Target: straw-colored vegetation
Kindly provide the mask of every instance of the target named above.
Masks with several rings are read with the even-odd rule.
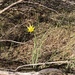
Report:
[[[50,3],[49,8],[52,8],[53,10],[53,11],[46,8],[48,7],[44,7],[33,4],[32,3],[30,4],[21,3],[14,6],[10,8],[6,11],[1,14],[0,17],[0,67],[14,68],[19,65],[31,63],[36,64],[34,63],[42,62],[59,61],[64,60],[68,60],[74,62],[68,66],[72,67],[70,68],[74,68],[75,56],[75,11],[74,9],[75,5],[72,5],[68,4],[68,5],[61,0],[57,3],[55,0],[54,2],[51,0],[52,4],[56,4],[52,6]],[[4,0],[3,5],[2,4],[0,10],[6,7],[10,4],[16,1],[17,0]],[[48,2],[46,1],[48,0],[43,0],[45,1],[40,1],[40,3],[46,6]],[[34,3],[39,1],[37,0],[31,0]],[[2,65],[5,64],[4,66]],[[61,6],[58,6],[59,5]],[[59,13],[56,13],[57,12]]]

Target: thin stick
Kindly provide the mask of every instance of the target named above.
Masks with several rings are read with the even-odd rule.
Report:
[[[18,4],[24,0],[18,0],[18,1],[13,3],[7,7],[0,11],[0,15],[1,14],[13,6],[17,4]]]
[[[11,42],[19,44],[26,44],[26,42],[22,43],[24,42],[20,42],[12,40],[0,40],[0,42],[7,42],[5,41],[10,42]]]
[[[1,14],[13,6],[22,2],[23,1],[23,3],[26,3],[38,5],[38,6],[43,7],[49,10],[53,11],[58,14],[58,12],[57,11],[53,9],[43,5],[36,2],[33,2],[27,1],[20,0],[18,1],[14,3],[13,3],[7,7],[0,11],[0,15]]]
[[[68,64],[70,62],[68,61],[55,61],[57,62],[52,62],[40,63],[34,64],[30,64],[19,66],[14,70],[17,71],[19,69],[23,67],[32,66],[44,65],[48,65],[49,63],[49,65],[54,64]]]
[[[31,1],[27,2],[29,1],[24,1],[24,3],[26,3],[38,5],[41,7],[43,7],[49,10],[56,12],[58,15],[58,12],[57,11],[53,9],[43,5],[35,2],[29,2]],[[20,0],[18,1],[13,3],[7,7],[0,11],[0,15],[1,14],[13,6],[22,2],[24,0]],[[61,0],[64,2],[70,3],[71,5],[75,5],[75,2],[65,1],[67,0]]]

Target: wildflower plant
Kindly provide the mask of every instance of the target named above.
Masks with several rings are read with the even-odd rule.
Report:
[[[38,63],[38,59],[41,55],[41,48],[47,37],[50,32],[51,28],[50,26],[49,28],[43,35],[40,41],[38,39],[36,35],[37,35],[35,31],[35,28],[32,24],[28,23],[30,25],[27,27],[27,31],[30,33],[34,32],[34,40],[33,38],[34,42],[34,46],[32,52],[32,64]],[[33,65],[33,67],[34,67],[34,66]]]
[[[34,46],[32,52],[32,64],[38,63],[38,60],[41,55],[41,50],[42,46],[46,39],[49,33],[50,33],[51,27],[49,27],[49,29],[45,32],[40,40],[38,38],[36,32],[34,32],[34,40],[33,38],[34,42]],[[33,67],[34,67],[34,66],[33,65]]]

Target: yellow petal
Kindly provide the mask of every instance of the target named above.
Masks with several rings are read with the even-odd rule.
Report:
[[[35,27],[32,25],[31,25],[27,27],[28,32],[30,32],[30,33],[34,31]]]

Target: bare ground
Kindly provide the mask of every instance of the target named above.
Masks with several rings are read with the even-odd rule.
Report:
[[[60,12],[60,14],[50,13],[50,11],[46,10],[44,12],[44,9],[36,8],[36,9],[31,6],[30,7],[25,5],[22,6],[18,5],[18,6],[11,8],[6,12],[1,15],[0,18],[0,40],[4,39],[17,41],[21,42],[25,42],[25,44],[23,45],[16,44],[8,42],[0,42],[0,67],[7,68],[16,68],[18,66],[31,63],[32,59],[32,53],[34,45],[34,33],[28,33],[26,29],[26,26],[28,26],[28,22],[29,22],[35,26],[35,30],[37,38],[38,46],[39,46],[43,35],[47,32],[45,37],[42,41],[44,41],[40,49],[40,53],[39,57],[38,62],[43,62],[54,61],[69,60],[74,59],[75,55],[75,23],[75,11],[68,12],[66,11]],[[47,31],[49,28],[50,26],[51,28],[48,33]],[[26,8],[26,10],[23,9]]]

